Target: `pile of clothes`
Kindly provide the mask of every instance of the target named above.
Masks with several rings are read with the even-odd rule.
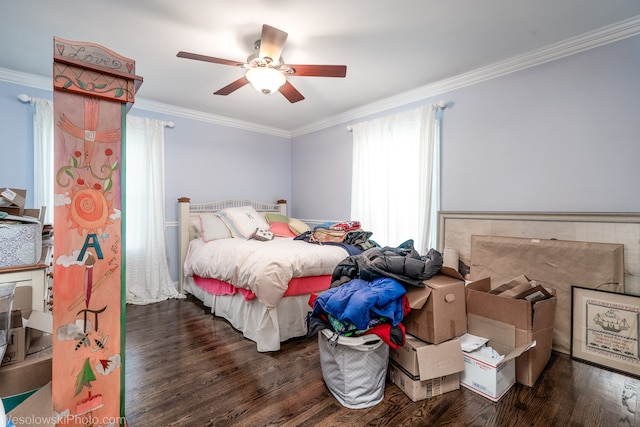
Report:
[[[413,286],[424,287],[424,281],[438,273],[443,263],[442,255],[433,248],[423,257],[414,249],[413,240],[409,240],[397,247],[373,247],[358,254],[349,256],[335,268],[330,289],[310,297],[309,304],[314,310],[307,316],[308,336],[313,336],[323,329],[328,328],[343,336],[354,336],[373,333],[377,335],[393,348],[401,347],[405,342],[405,331],[402,321],[410,309],[406,295],[407,288]]]
[[[346,249],[350,255],[356,255],[365,250],[379,246],[376,242],[370,239],[373,233],[362,229],[359,221],[347,221],[345,222],[327,222],[314,226],[314,228],[299,235],[294,239],[306,241],[310,243],[334,245],[339,245]]]

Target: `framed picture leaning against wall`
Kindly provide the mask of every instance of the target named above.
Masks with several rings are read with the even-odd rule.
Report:
[[[597,290],[573,285],[571,303],[572,308],[571,321],[571,357],[576,360],[591,363],[640,378],[640,296]]]

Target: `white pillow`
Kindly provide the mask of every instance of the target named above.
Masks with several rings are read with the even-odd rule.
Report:
[[[257,229],[269,230],[269,226],[262,214],[258,213],[252,206],[239,207],[227,208],[217,212],[224,221],[234,237],[239,237],[247,239],[251,238]]]
[[[201,222],[199,218],[194,218],[191,220],[191,224],[190,235],[195,235],[197,239],[198,238],[202,237],[202,231],[200,223]]]
[[[226,238],[231,238],[232,235],[224,220],[218,214],[199,214],[199,223],[200,235],[205,242]]]

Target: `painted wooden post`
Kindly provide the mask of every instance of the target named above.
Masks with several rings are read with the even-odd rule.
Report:
[[[124,405],[125,307],[125,245],[124,166],[126,113],[133,104],[136,92],[143,80],[135,74],[135,62],[96,44],[70,41],[54,37],[53,85],[54,89],[54,168],[55,172],[53,325],[54,329],[52,394],[53,408],[61,426],[126,426]]]

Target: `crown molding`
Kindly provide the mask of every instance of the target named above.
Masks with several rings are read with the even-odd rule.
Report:
[[[217,115],[202,112],[148,100],[141,98],[137,98],[133,108],[143,110],[166,114],[176,117],[181,117],[245,130],[259,133],[272,135],[287,138],[291,137],[290,132],[286,130],[270,127]],[[52,79],[40,76],[24,73],[2,68],[0,68],[0,81],[4,81],[10,83],[45,90],[52,91],[53,86]]]
[[[53,86],[52,79],[31,74],[23,73],[7,69],[0,68],[0,81],[2,81],[15,84],[39,89],[52,91]]]
[[[531,51],[524,54],[461,74],[409,91],[347,111],[341,114],[318,121],[291,131],[291,136],[295,137],[352,121],[387,110],[395,108],[461,88],[506,75],[518,71],[578,53],[640,34],[640,15],[609,26]]]
[[[290,138],[291,136],[290,132],[286,130],[272,127],[265,126],[249,122],[189,109],[184,108],[158,102],[146,100],[141,98],[137,98],[133,108],[160,113],[167,114],[176,117],[181,117],[220,125],[279,137]]]
[[[506,75],[518,71],[631,37],[640,34],[640,15],[608,26],[502,61],[464,73],[350,110],[335,116],[330,117],[290,131],[188,109],[138,98],[134,108],[241,129],[254,132],[288,138],[299,136],[366,117],[371,115],[442,94],[454,90]],[[0,68],[0,80],[19,85],[32,87],[45,90],[52,90],[52,79]]]

